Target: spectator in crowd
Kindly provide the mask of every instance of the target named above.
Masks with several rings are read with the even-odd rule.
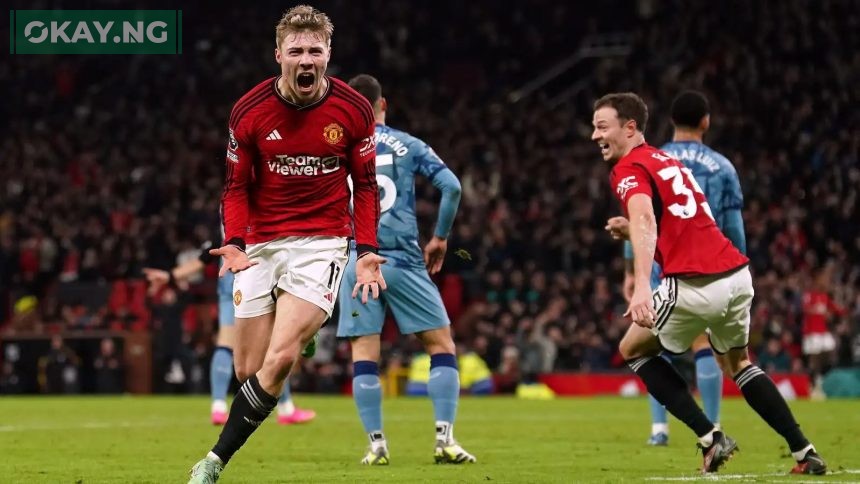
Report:
[[[56,334],[51,337],[49,352],[43,357],[39,359],[39,380],[43,393],[56,394],[71,394],[80,392],[79,374],[80,370],[80,359],[74,351],[66,345],[61,335]]]
[[[170,286],[164,286],[153,296],[152,307],[152,325],[157,333],[154,352],[155,364],[155,373],[161,379],[160,384],[170,391],[183,392],[191,385],[190,372],[194,360],[194,356],[191,350],[186,344],[189,340],[184,330],[182,317],[187,305],[187,294]]]
[[[854,366],[856,361],[858,361],[857,355],[860,353],[860,335],[856,335],[851,329],[851,324],[846,320],[842,320],[835,329],[837,341],[836,361],[835,366],[844,368]]]
[[[8,395],[21,393],[23,389],[21,383],[20,377],[15,370],[14,364],[10,362],[3,362],[2,366],[0,366],[0,394]]]
[[[516,346],[510,345],[503,348],[502,353],[502,360],[501,364],[496,371],[496,376],[495,385],[498,393],[513,393],[521,379],[519,364],[520,355]]]
[[[759,367],[763,369],[767,372],[789,372],[791,369],[791,361],[790,357],[783,347],[779,339],[773,338],[769,338],[764,346],[763,351],[759,354],[758,359]]]
[[[96,371],[96,393],[122,393],[124,389],[124,380],[123,378],[124,366],[120,357],[116,352],[114,339],[105,337],[100,342],[99,354],[93,364]]]

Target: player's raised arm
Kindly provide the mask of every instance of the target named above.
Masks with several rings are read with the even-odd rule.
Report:
[[[424,262],[430,274],[436,274],[441,270],[447,250],[447,239],[450,233],[458,208],[461,197],[461,185],[459,179],[444,163],[428,145],[421,143],[419,154],[416,158],[418,162],[417,167],[419,173],[428,178],[434,186],[442,192],[434,235],[425,247],[424,252]]]

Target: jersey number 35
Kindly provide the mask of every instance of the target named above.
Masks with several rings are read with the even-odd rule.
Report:
[[[664,180],[672,182],[672,189],[675,195],[686,197],[685,204],[675,203],[667,207],[670,213],[683,219],[688,219],[694,217],[698,209],[693,191],[685,185],[684,180],[685,175],[695,191],[704,195],[704,193],[689,168],[680,168],[676,166],[669,166],[658,171],[658,175]],[[710,207],[706,199],[700,205],[706,214],[712,219],[714,218]]]

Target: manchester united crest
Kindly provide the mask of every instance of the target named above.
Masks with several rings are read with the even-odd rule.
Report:
[[[326,141],[331,144],[336,144],[340,142],[344,135],[343,128],[339,124],[335,123],[331,123],[324,128],[323,136]]]
[[[233,301],[235,306],[237,306],[241,303],[242,299],[242,294],[240,290],[236,290],[233,296]]]

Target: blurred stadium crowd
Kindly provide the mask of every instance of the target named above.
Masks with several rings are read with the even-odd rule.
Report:
[[[426,140],[462,180],[463,198],[440,285],[460,346],[481,356],[493,370],[512,380],[554,370],[604,370],[623,367],[615,348],[624,330],[621,247],[603,232],[604,220],[618,212],[606,183],[608,171],[590,137],[591,102],[608,91],[633,90],[643,95],[652,111],[646,138],[655,145],[669,140],[668,105],[679,89],[699,88],[712,99],[712,128],[705,141],[736,163],[746,199],[744,217],[756,288],[751,347],[765,368],[805,371],[800,347],[805,320],[821,308],[803,306],[805,292],[825,292],[835,303],[823,312],[838,346],[832,363],[849,367],[860,362],[860,199],[860,12],[852,1],[670,2],[599,2],[582,8],[546,0],[534,0],[499,9],[482,2],[369,2],[318,3],[336,23],[330,74],[344,78],[366,71],[380,78],[390,105],[389,122]],[[163,375],[170,375],[174,361],[204,361],[212,343],[216,270],[211,270],[186,293],[147,294],[139,272],[144,265],[166,268],[195,253],[202,240],[217,237],[227,117],[233,103],[245,90],[274,73],[273,28],[283,6],[268,2],[257,8],[231,7],[228,11],[186,10],[182,56],[11,56],[0,67],[0,85],[8,97],[0,105],[0,319],[6,332],[113,329],[154,330]],[[338,389],[348,370],[346,342],[336,342],[329,327],[310,371],[297,377],[300,389]],[[585,45],[604,43],[608,32],[626,54],[584,59],[532,92],[520,89]],[[428,235],[438,197],[429,183],[418,184],[418,211]],[[409,357],[414,342],[388,334],[386,354],[392,364]]]

